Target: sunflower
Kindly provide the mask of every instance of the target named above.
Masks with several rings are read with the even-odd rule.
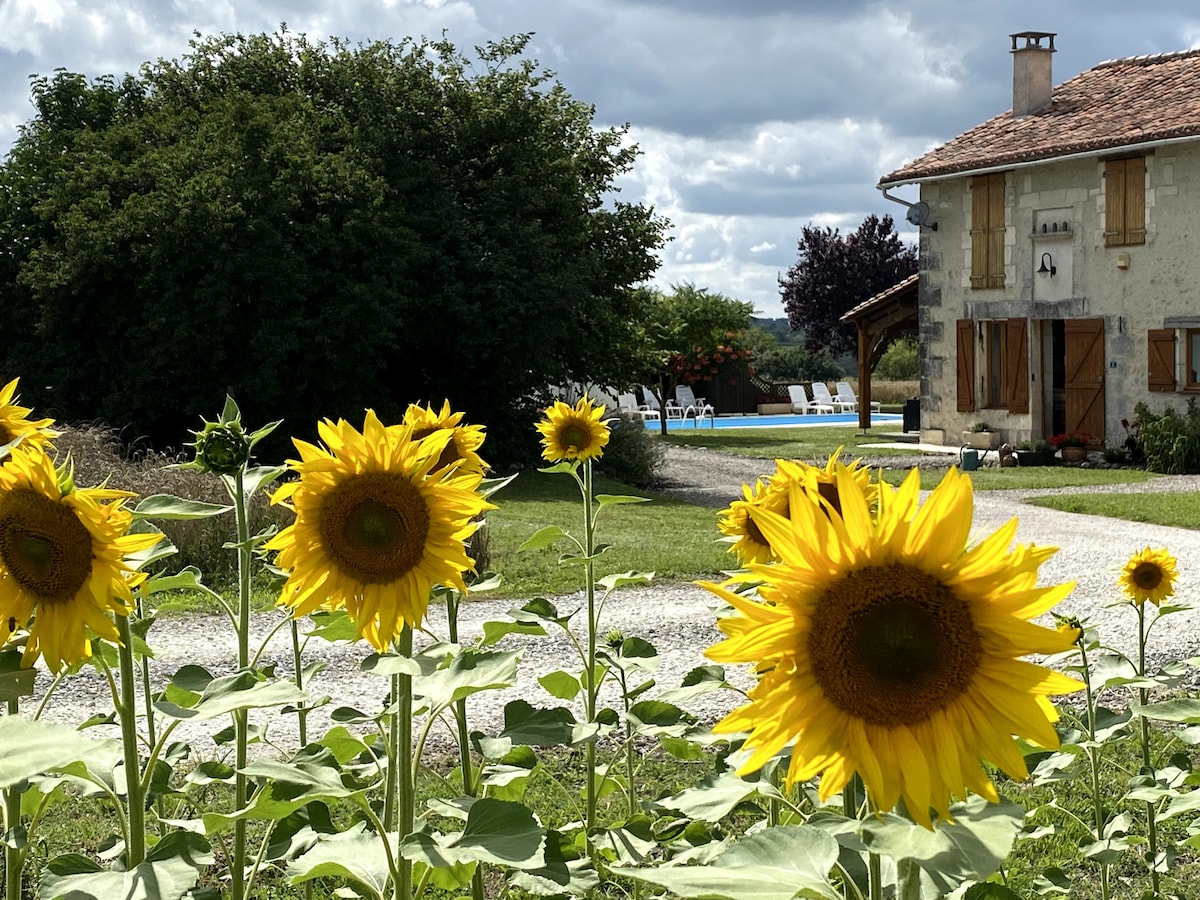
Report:
[[[479,425],[462,425],[463,412],[452,413],[449,401],[444,401],[441,411],[436,413],[432,406],[425,407],[415,404],[409,406],[404,416],[403,423],[412,427],[412,440],[422,440],[440,430],[449,430],[452,436],[438,458],[435,468],[439,469],[462,460],[461,467],[464,471],[484,472],[489,468],[477,452],[485,439],[484,427]]]
[[[919,474],[914,470],[898,489],[879,485],[874,512],[854,473],[844,469],[835,474],[840,513],[807,501],[799,484],[791,485],[790,519],[761,509],[754,518],[781,561],[775,565],[752,565],[729,583],[759,581],[761,602],[715,584],[704,585],[732,606],[735,614],[718,621],[727,638],[707,651],[719,663],[753,663],[760,677],[745,704],[714,726],[721,733],[745,732],[748,757],[740,773],[754,772],[793,741],[788,786],[822,775],[819,792],[823,801],[841,791],[855,772],[860,774],[876,810],[891,810],[902,797],[914,819],[929,827],[931,808],[948,819],[951,800],[972,791],[994,802],[999,798],[980,760],[984,758],[1017,780],[1028,774],[1013,734],[1050,748],[1058,746],[1055,709],[1047,696],[1078,690],[1080,683],[1019,657],[1068,650],[1072,636],[1028,622],[1066,596],[1074,585],[1037,586],[1037,568],[1053,550],[1021,546],[1009,550],[1017,525],[1015,519],[973,548],[966,548],[974,508],[970,480],[952,469],[919,509]]]
[[[474,566],[462,544],[478,527],[473,519],[492,507],[477,491],[482,474],[436,466],[452,436],[450,429],[441,429],[422,440],[413,440],[411,427],[387,428],[368,410],[362,433],[344,421],[321,421],[318,428],[324,447],[293,439],[302,459],[288,463],[299,479],[284,485],[272,495],[272,503],[283,503],[295,511],[297,520],[269,541],[266,548],[279,551],[278,565],[292,570],[278,601],[299,618],[321,607],[345,608],[356,623],[357,634],[382,652],[399,636],[404,626],[419,627],[433,586],[442,583],[466,592],[462,573]]]
[[[602,405],[594,406],[588,398],[583,397],[573,407],[559,400],[545,410],[545,419],[536,426],[543,436],[543,458],[552,462],[567,460],[585,460],[600,457],[609,440],[609,428],[602,418],[606,408]]]
[[[1132,603],[1140,605],[1148,601],[1157,606],[1164,600],[1174,594],[1173,584],[1177,577],[1176,559],[1164,549],[1153,550],[1148,546],[1132,556],[1125,565],[1120,576],[1120,584]]]
[[[721,512],[720,530],[732,544],[730,552],[735,553],[743,565],[769,562],[778,557],[754,521],[755,509],[764,509],[787,518],[789,514],[790,485],[797,484],[803,487],[807,500],[819,504],[824,503],[837,510],[836,474],[843,470],[850,474],[863,492],[873,497],[875,489],[871,484],[868,469],[861,468],[858,460],[847,465],[840,462],[840,447],[823,468],[797,461],[776,460],[776,471],[767,481],[757,480],[753,486],[743,485],[744,499],[733,501],[729,507]]]
[[[32,409],[17,405],[16,390],[20,379],[14,379],[0,389],[0,448],[20,438],[24,445],[44,445],[59,434],[50,429],[54,419],[49,418],[34,420],[27,418]]]
[[[152,547],[162,538],[158,533],[126,534],[133,518],[123,505],[128,492],[104,489],[74,489],[69,473],[57,471],[42,447],[19,445],[0,469],[0,620],[6,621],[10,633],[33,619],[21,664],[28,667],[41,655],[53,673],[91,657],[86,627],[105,640],[119,642],[119,634],[110,614],[128,615],[133,605],[132,589],[146,577],[127,566],[126,555]]]

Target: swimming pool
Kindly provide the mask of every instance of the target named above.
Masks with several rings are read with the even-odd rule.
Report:
[[[833,425],[857,425],[859,420],[858,412],[851,413],[815,414],[807,415],[793,414],[771,415],[719,415],[715,418],[707,418],[701,423],[690,417],[686,420],[668,419],[668,432],[699,427],[733,428],[784,427],[826,426]],[[871,425],[893,425],[902,423],[903,415],[890,413],[872,413]],[[647,420],[645,424],[647,429],[655,431],[662,430],[659,420]]]

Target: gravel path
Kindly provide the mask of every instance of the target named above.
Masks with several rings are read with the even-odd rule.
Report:
[[[978,540],[1018,515],[1017,541],[1061,548],[1040,571],[1046,584],[1074,580],[1078,586],[1058,610],[1087,618],[1101,629],[1103,640],[1125,653],[1135,651],[1136,618],[1127,606],[1105,606],[1118,598],[1116,577],[1130,555],[1145,546],[1166,547],[1181,561],[1177,595],[1184,600],[1196,596],[1200,575],[1190,564],[1200,558],[1200,532],[1059,512],[1021,503],[1024,495],[1080,492],[1077,487],[1051,490],[977,492],[973,539]],[[675,687],[689,670],[706,662],[702,651],[720,635],[713,624],[714,597],[692,584],[664,584],[618,590],[605,609],[603,627],[646,638],[660,650],[660,667],[655,676],[659,688]],[[774,461],[727,456],[697,449],[670,448],[667,455],[664,492],[718,509],[741,495],[741,484],[774,471]],[[236,652],[232,632],[224,618],[190,616],[163,621],[150,633],[155,684],[184,664],[199,664],[218,674],[229,671]],[[312,641],[305,662],[321,659],[328,666],[310,683],[313,692],[333,699],[311,718],[310,734],[321,734],[329,723],[328,712],[341,705],[372,712],[381,708],[387,694],[387,679],[361,673],[359,664],[369,651],[363,646]],[[555,634],[550,638],[507,637],[503,646],[524,649],[519,686],[503,692],[485,694],[471,701],[472,725],[488,734],[501,730],[503,704],[518,697],[546,707],[557,703],[537,685],[536,678],[559,668],[576,669],[568,643]],[[111,708],[106,682],[88,672],[70,678],[51,705],[44,718],[74,723]],[[1197,612],[1173,615],[1155,635],[1154,656],[1178,659],[1200,654]],[[463,606],[459,635],[468,644],[481,634],[484,621],[502,618],[518,601],[474,601]],[[289,749],[297,744],[295,717],[271,711],[257,716],[272,742]],[[1200,476],[1179,476],[1103,488],[1110,492],[1200,490]],[[199,727],[182,726],[176,733],[203,756],[221,755],[208,736],[216,728],[204,723]],[[280,675],[291,673],[290,645],[284,629],[268,643],[262,662],[274,662]],[[688,707],[710,722],[722,714],[737,700],[729,691]],[[255,616],[252,646],[257,646],[279,620],[274,613]],[[445,611],[433,608],[427,626],[436,635],[445,635]],[[584,602],[581,594],[556,599],[561,612],[576,608]],[[912,466],[913,456],[871,461],[872,465]],[[449,732],[434,732],[431,745],[447,746]],[[921,465],[946,466],[948,458],[922,458]],[[50,682],[43,671],[38,678],[39,692]]]

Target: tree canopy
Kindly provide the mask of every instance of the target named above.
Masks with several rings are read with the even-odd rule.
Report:
[[[274,35],[198,37],[182,60],[145,64],[137,75],[94,79],[60,70],[31,82],[35,111],[0,168],[0,373],[22,376],[23,399],[66,420],[101,418],[157,443],[177,445],[232,392],[251,422],[285,417],[289,433],[312,437],[318,417],[360,419],[366,406],[394,420],[409,402],[448,400],[491,429],[490,456],[535,436],[522,434],[549,385],[622,380],[639,313],[636,286],[654,273],[666,223],[648,207],[613,200],[613,183],[637,158],[622,129],[592,127],[593,107],[573,98],[535,62],[522,58],[525,36],[480,47],[471,61],[445,41],[318,43],[282,31]]]
[[[845,312],[917,271],[917,250],[905,245],[894,230],[892,217],[869,215],[855,232],[844,236],[836,229],[805,226],[798,244],[798,260],[779,281],[783,303],[792,329],[803,329],[808,349],[828,348],[834,355],[853,351],[857,335],[854,326],[839,320]]]
[[[753,304],[684,283],[672,286],[669,294],[646,287],[642,293],[644,340],[641,357],[644,367],[639,377],[653,391],[663,407],[679,385],[730,375],[746,368],[752,355],[744,339],[753,314]],[[661,420],[662,434],[668,432],[664,415]]]

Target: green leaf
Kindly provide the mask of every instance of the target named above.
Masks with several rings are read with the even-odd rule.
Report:
[[[838,844],[832,836],[818,829],[807,826],[786,826],[761,831],[732,844],[706,865],[650,868],[609,867],[612,874],[644,881],[661,886],[683,898],[743,900],[792,900],[797,897],[838,900],[841,896],[827,876],[838,858]]]
[[[463,832],[444,836],[422,833],[407,836],[401,843],[400,853],[407,859],[424,862],[434,868],[474,861],[521,868],[538,868],[544,863],[543,844],[545,833],[524,805],[513,802],[482,798],[472,803]]]
[[[985,878],[995,871],[1007,857],[1023,824],[1025,813],[1021,806],[1005,801],[992,805],[978,796],[952,806],[950,810],[956,823],[940,822],[932,831],[898,815],[890,814],[867,819],[863,824],[863,839],[871,851],[898,860],[911,860],[921,868],[921,880],[930,893],[938,891],[945,894],[968,882]]]
[[[607,592],[615,590],[621,586],[644,584],[651,583],[655,573],[644,573],[629,571],[624,573],[608,575],[598,579],[596,583]]]
[[[659,695],[659,699],[674,703],[686,703],[696,698],[721,689],[731,689],[731,685],[726,681],[724,667],[717,665],[706,665],[694,668],[685,676],[680,687],[666,690]]]
[[[1183,698],[1144,705],[1136,704],[1131,704],[1131,709],[1135,714],[1142,715],[1155,720],[1194,724],[1200,724],[1200,699]]]
[[[18,700],[22,697],[32,696],[35,690],[36,670],[32,668],[24,668],[21,664],[23,654],[15,650],[6,650],[0,653],[0,701]]]
[[[518,551],[540,550],[551,546],[559,540],[570,536],[560,526],[550,525],[541,528],[518,546]]]
[[[308,615],[314,626],[307,632],[307,637],[320,639],[330,643],[343,642],[353,642],[357,640],[357,634],[356,625],[345,608],[329,611],[317,611]]]
[[[339,765],[343,765],[357,757],[361,753],[369,749],[368,745],[360,738],[340,724],[331,728],[321,737],[319,744],[329,750]]]
[[[491,646],[497,643],[504,637],[510,634],[519,634],[541,636],[548,634],[542,624],[506,621],[488,621],[482,625],[483,637],[480,642],[480,646],[485,647]]]
[[[682,737],[695,719],[678,706],[658,700],[637,701],[630,709],[628,715],[630,727],[634,733],[652,736]]]
[[[233,510],[233,506],[211,504],[176,497],[164,494],[149,495],[142,500],[133,511],[134,518],[176,520],[187,520],[209,518]]]
[[[442,709],[459,700],[483,691],[504,689],[516,683],[519,651],[511,651],[461,649],[444,659],[443,664],[436,670],[413,680],[413,691],[416,696],[425,698],[435,711]],[[438,645],[425,652],[431,655],[436,653],[438,647],[444,648],[451,645]]]
[[[497,738],[477,737],[480,753],[490,758],[502,757],[517,745],[524,745],[532,747],[543,746],[574,745],[591,739],[598,731],[598,725],[577,722],[569,709],[562,707],[547,709],[536,709],[525,700],[514,700],[505,705],[504,712],[504,729]]]
[[[360,670],[385,677],[390,677],[394,675],[403,675],[416,676],[421,675],[423,670],[421,662],[416,659],[397,653],[390,652],[382,654],[373,653],[364,659],[360,665]],[[429,669],[432,670],[433,664],[429,663]]]
[[[596,494],[594,499],[601,508],[609,506],[625,504],[632,504],[650,502],[650,498],[636,496],[626,495]]]
[[[689,818],[712,822],[718,822],[733,811],[736,806],[748,798],[757,795],[766,797],[781,796],[768,782],[748,782],[730,771],[707,776],[695,785],[671,796],[660,799],[654,803],[654,807],[674,810]]]
[[[71,727],[39,721],[27,720],[18,716],[0,716],[0,788],[7,788],[35,775],[84,759],[99,749],[116,745],[115,741],[97,741],[90,739]]]
[[[149,595],[175,590],[194,589],[201,587],[201,573],[195,566],[188,566],[174,574],[153,576],[143,583],[142,589]]]
[[[208,683],[194,705],[185,707],[169,699],[158,700],[154,707],[172,718],[206,720],[240,709],[262,708],[302,703],[309,699],[307,694],[289,681],[269,679],[261,672],[245,671],[214,679]]]
[[[285,466],[274,466],[272,467],[258,467],[247,469],[243,477],[243,489],[246,497],[251,498],[261,488],[273,482],[288,471]]]
[[[1022,900],[1022,898],[1004,885],[992,883],[982,883],[971,886],[963,895],[962,900]]]
[[[43,871],[39,887],[40,895],[47,898],[69,898],[73,900],[114,900],[177,900],[194,887],[201,871],[216,862],[208,843],[201,835],[185,831],[175,831],[166,835],[153,846],[142,863],[129,872],[106,871],[91,860],[76,854],[68,854],[51,859]]]
[[[582,686],[578,678],[564,671],[559,670],[545,675],[538,679],[539,684],[549,693],[557,699],[572,701],[582,690]]]
[[[381,838],[377,835],[366,832],[364,823],[358,823],[341,833],[328,836],[322,835],[312,849],[289,864],[285,873],[294,885],[322,877],[345,878],[363,887],[374,897],[383,900],[389,876],[386,851]],[[387,834],[387,839],[395,853],[397,834]]]

